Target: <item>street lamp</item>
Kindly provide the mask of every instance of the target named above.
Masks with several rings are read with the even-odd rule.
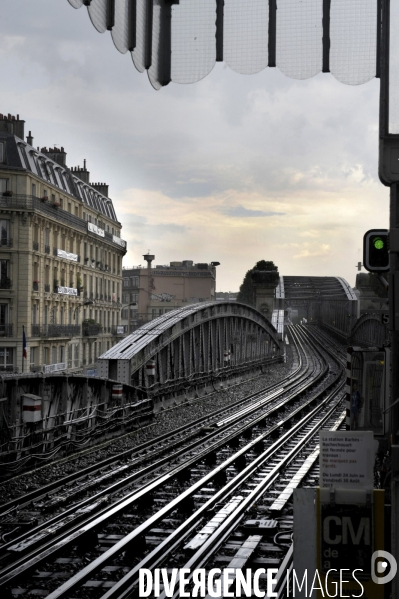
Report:
[[[85,306],[94,304],[93,300],[89,299],[86,299],[80,304],[75,307],[73,314],[73,318],[75,321],[76,317],[76,311],[79,309],[83,306]]]

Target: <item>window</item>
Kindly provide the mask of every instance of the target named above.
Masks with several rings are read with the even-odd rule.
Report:
[[[52,348],[52,364],[56,364],[57,362],[57,348],[58,347],[54,346]]]
[[[45,305],[44,310],[44,325],[47,325],[48,323],[48,314],[49,312],[48,305]],[[45,363],[47,363],[46,361]]]
[[[50,351],[48,347],[44,347],[43,350],[43,361],[45,365],[49,364],[49,357]]]
[[[37,174],[41,177],[44,178],[42,174],[42,173],[39,162],[37,159],[37,157],[34,153],[33,155],[34,163],[35,163],[36,169]]]
[[[130,302],[134,302],[137,303],[138,299],[138,294],[136,293],[131,293],[130,296]]]
[[[0,304],[0,326],[2,326],[8,324],[8,304]],[[0,331],[1,333],[1,328]]]
[[[19,146],[24,165],[27,170],[31,170],[31,169],[26,152],[25,148],[21,143]],[[0,153],[1,155],[1,151],[0,149]],[[2,162],[1,158],[0,161],[1,162]],[[1,147],[1,143],[0,145]]]
[[[48,182],[51,182],[49,170],[48,170],[46,162],[43,158],[40,159],[42,170],[42,171],[44,174],[44,175]]]
[[[8,220],[0,220],[0,244],[3,245],[8,245],[9,237],[9,227],[10,221]]]
[[[129,285],[129,279],[125,278],[123,280],[123,287],[128,287]]]
[[[59,168],[58,172],[58,176],[61,182],[62,188],[66,191],[65,181],[64,180],[63,175],[61,170]]]
[[[65,346],[60,346],[59,357],[60,358],[59,362],[61,363],[65,362]]]
[[[54,166],[50,163],[47,163],[47,166],[51,175],[52,182],[58,187],[58,184],[53,167]]]
[[[14,366],[14,349],[11,347],[7,347],[3,348],[0,348],[0,370],[2,371],[9,370],[7,371],[12,371]]]
[[[11,288],[11,283],[9,279],[9,262],[11,261],[2,259],[0,261],[0,288],[4,289]]]
[[[129,299],[129,294],[122,294],[122,303],[126,303],[129,301],[128,297]]]
[[[32,183],[32,196],[37,197],[36,192],[36,184]]]
[[[4,163],[5,161],[5,146],[4,142],[0,142],[0,163]]]
[[[30,365],[31,371],[36,365],[36,360],[38,347],[31,347],[30,350]]]
[[[9,179],[4,178],[0,178],[0,192],[2,193],[8,190],[9,190]]]
[[[32,325],[36,325],[37,323],[37,304],[34,303],[32,306]]]
[[[121,313],[121,318],[123,319],[127,319],[128,317],[128,309],[126,308],[124,308]]]
[[[139,285],[139,277],[137,276],[135,276],[130,278],[130,283],[132,287],[138,287]]]

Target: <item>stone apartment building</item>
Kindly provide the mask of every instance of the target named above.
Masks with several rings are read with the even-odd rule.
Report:
[[[147,263],[146,267],[141,266],[123,269],[122,305],[126,306],[122,309],[122,322],[126,333],[133,330],[142,324],[151,320],[169,311],[185,306],[190,303],[215,300],[216,274],[216,267],[219,262],[203,263],[195,263],[189,260],[171,262],[167,265],[160,265],[152,266],[155,256],[147,253],[144,258]],[[127,305],[131,303],[137,303],[135,307]],[[128,315],[130,309],[130,326]]]
[[[93,368],[98,356],[118,341],[120,319],[122,284],[122,258],[126,252],[126,242],[120,238],[121,225],[118,221],[112,201],[108,196],[108,186],[103,183],[90,183],[90,175],[85,162],[83,167],[67,168],[65,148],[34,148],[31,132],[25,140],[23,119],[13,116],[0,114],[0,371],[66,371],[75,372]],[[23,326],[27,341],[27,359],[23,358]]]

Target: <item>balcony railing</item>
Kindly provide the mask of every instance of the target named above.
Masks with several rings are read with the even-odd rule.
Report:
[[[45,284],[44,287],[44,291],[48,293],[49,293],[51,289],[50,284]]]
[[[39,282],[35,281],[33,283],[33,291],[39,291]]]
[[[85,233],[87,233],[87,221],[61,208],[56,208],[49,202],[42,202],[41,199],[31,195],[18,194],[14,194],[11,196],[0,195],[0,208],[23,210],[36,210],[49,216],[55,216],[57,220],[64,222],[67,225]],[[122,247],[119,243],[114,242],[112,235],[106,232],[104,239],[115,247],[126,252],[126,247]]]
[[[4,325],[0,325],[0,337],[12,337],[13,325],[11,324],[2,324]]]
[[[4,238],[0,239],[0,247],[12,247],[13,245],[13,239],[9,237],[8,238],[2,237]]]
[[[0,289],[11,289],[12,287],[12,280],[7,277],[5,277],[0,279]]]
[[[37,241],[33,241],[33,250],[35,251],[39,251],[39,243]]]
[[[82,325],[82,330],[83,336],[96,336],[100,334],[103,328],[99,325]]]
[[[45,252],[46,254],[50,254],[50,247],[49,245],[45,245]]]
[[[69,337],[80,336],[81,330],[79,325],[72,325],[50,324],[45,325],[32,325],[32,337]]]

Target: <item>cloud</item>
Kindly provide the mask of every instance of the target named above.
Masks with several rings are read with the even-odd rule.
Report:
[[[305,244],[299,253],[293,255],[293,259],[298,259],[318,257],[324,256],[331,255],[331,250],[329,244],[323,244],[319,246],[315,244]]]
[[[121,56],[114,48],[108,32],[101,36],[94,30],[85,9],[74,10],[67,1],[29,0],[3,0],[0,27],[0,65],[3,81],[2,112],[20,113],[38,146],[60,144],[66,148],[68,166],[80,165],[86,157],[92,181],[107,181],[119,220],[123,223],[122,237],[128,241],[127,264],[139,263],[150,246],[160,264],[187,258],[199,262],[219,260],[217,290],[238,289],[246,271],[260,259],[274,260],[283,275],[339,275],[354,283],[363,233],[370,228],[388,226],[389,192],[378,181],[378,122],[379,80],[357,87],[344,86],[324,72],[307,81],[293,81],[275,68],[244,78],[218,62],[208,77],[193,85],[172,84],[155,93],[146,76],[135,71],[129,53]]]
[[[283,212],[270,211],[254,210],[248,209],[243,206],[239,205],[240,206],[235,206],[230,208],[226,207],[221,210],[221,211],[228,216],[233,217],[245,218],[250,217],[262,217],[279,216],[283,216],[286,214]]]

